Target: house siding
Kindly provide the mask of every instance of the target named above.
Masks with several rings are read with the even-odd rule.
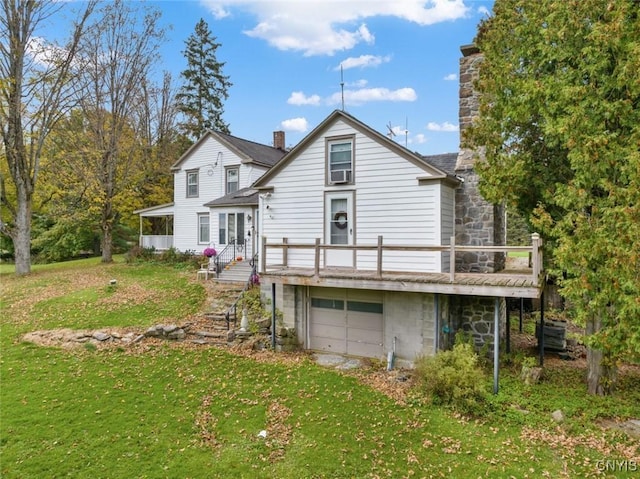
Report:
[[[357,131],[342,121],[337,121],[312,143],[292,162],[267,184],[274,189],[271,198],[261,200],[262,235],[273,242],[279,242],[286,236],[289,242],[313,244],[317,238],[324,239],[324,193],[337,191],[354,191],[354,219],[350,222],[354,229],[354,244],[376,245],[380,234],[385,244],[408,245],[440,245],[440,205],[441,197],[438,184],[418,185],[417,177],[425,175],[425,171],[385,148],[369,137]],[[325,138],[355,134],[355,185],[325,185]],[[385,254],[383,268],[392,270],[440,272],[441,268],[440,254],[425,252],[409,256],[400,252]],[[312,249],[288,251],[289,266],[313,267],[314,254]],[[373,269],[376,265],[375,254],[359,251],[356,266],[361,269]],[[281,262],[281,251],[270,248],[266,262],[271,264]]]
[[[180,166],[180,169],[174,172],[174,247],[181,251],[194,250],[197,254],[210,244],[218,244],[218,218],[216,209],[211,210],[203,205],[208,202],[220,197],[224,196],[226,180],[224,170],[229,166],[239,166],[239,188],[247,187],[266,172],[266,168],[241,163],[242,159],[233,152],[221,144],[214,137],[209,137],[195,148]],[[199,168],[199,197],[191,198],[186,198],[186,172]],[[210,214],[210,243],[198,243],[198,214]],[[247,210],[240,208],[232,211],[244,211],[247,215]],[[214,172],[210,176],[209,171]],[[217,163],[216,167],[210,168]]]

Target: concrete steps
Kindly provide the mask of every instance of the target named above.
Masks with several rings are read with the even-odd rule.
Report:
[[[221,282],[229,282],[246,283],[249,279],[251,275],[252,269],[250,265],[249,261],[241,261],[234,264],[230,264],[221,271],[217,280]]]

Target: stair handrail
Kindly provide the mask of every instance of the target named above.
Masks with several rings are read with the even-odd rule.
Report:
[[[238,253],[246,250],[246,240],[239,242],[235,239],[232,239],[225,247],[216,257],[215,263],[216,265],[216,278],[218,278],[221,271],[229,264],[236,259]]]
[[[227,330],[231,329],[230,328],[231,317],[232,313],[233,315],[234,328],[237,323],[237,306],[240,301],[244,296],[244,295],[250,288],[259,284],[259,280],[256,280],[257,276],[256,268],[258,256],[257,252],[250,261],[250,265],[252,266],[251,275],[245,283],[243,288],[234,302],[227,310],[225,313],[225,318],[227,325]]]

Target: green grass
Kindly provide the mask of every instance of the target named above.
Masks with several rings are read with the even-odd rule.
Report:
[[[414,390],[401,404],[352,375],[321,367],[303,356],[265,355],[263,362],[220,349],[168,344],[104,350],[88,348],[72,351],[40,347],[20,341],[20,336],[30,330],[63,327],[146,326],[171,319],[174,323],[206,307],[205,292],[192,275],[159,265],[90,264],[81,263],[37,270],[26,278],[2,277],[2,305],[0,377],[0,477],[9,478],[71,477],[76,478],[219,478],[516,477],[595,477],[597,460],[625,458],[616,446],[638,447],[623,436],[602,432],[591,423],[601,417],[640,417],[640,381],[637,376],[624,376],[622,393],[610,398],[586,398],[579,371],[564,368],[551,371],[539,386],[525,387],[517,380],[517,367],[503,367],[500,393],[491,399],[486,418],[470,420],[429,404]],[[561,408],[569,418],[559,429],[549,418],[550,411]],[[566,437],[567,447],[549,444],[549,437]],[[606,453],[593,444],[601,436],[611,448]],[[631,473],[616,473],[615,477],[636,477]],[[261,430],[267,430],[267,438],[257,437]],[[115,288],[108,284],[111,278],[118,279]]]

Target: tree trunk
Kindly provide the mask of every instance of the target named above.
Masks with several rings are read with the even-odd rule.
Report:
[[[30,273],[31,269],[31,218],[32,200],[26,189],[23,185],[17,185],[17,193],[18,197],[15,221],[15,227],[12,232],[12,236],[15,258],[15,275],[24,275]]]
[[[588,367],[587,378],[587,385],[589,394],[604,396],[613,392],[617,371],[614,363],[608,355],[602,351],[588,347],[587,352],[587,363]],[[601,328],[601,320],[599,316],[595,315],[588,320],[586,327],[587,336],[597,333]]]
[[[102,232],[101,244],[102,254],[101,263],[111,263],[113,260],[112,255],[113,233],[113,211],[111,202],[108,198],[103,205],[102,210],[102,218],[101,222]]]

